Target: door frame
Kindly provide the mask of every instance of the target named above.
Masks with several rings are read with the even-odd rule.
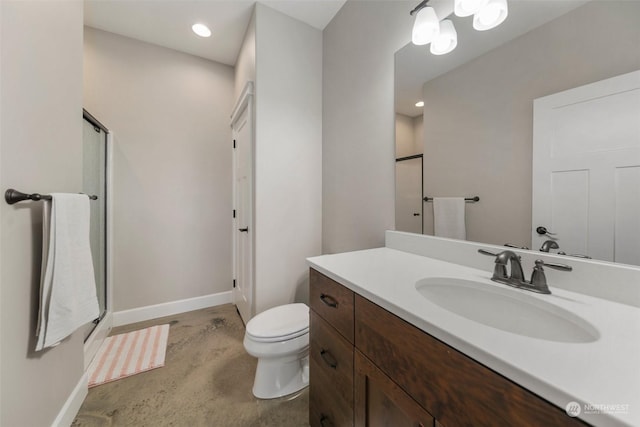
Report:
[[[249,242],[250,246],[249,251],[250,255],[249,266],[249,283],[246,287],[249,291],[249,295],[246,296],[249,302],[249,311],[247,319],[242,318],[242,314],[238,311],[242,319],[246,324],[255,314],[255,271],[254,267],[255,251],[255,218],[253,214],[253,208],[255,205],[255,158],[255,154],[254,85],[252,81],[247,81],[240,95],[232,112],[231,117],[230,125],[234,142],[232,153],[232,203],[233,209],[232,232],[233,284],[232,292],[234,305],[237,300],[236,278],[239,277],[237,273],[240,266],[240,260],[237,259],[238,231],[239,226],[236,213],[237,201],[236,174],[237,152],[235,148],[235,135],[234,126],[241,117],[245,110],[247,111],[247,121],[251,131],[249,155],[250,157],[250,177],[249,181],[250,185],[250,199],[251,207],[248,212]]]
[[[106,282],[105,311],[97,325],[84,342],[84,370],[86,371],[89,365],[97,353],[100,347],[111,331],[113,324],[113,228],[113,146],[114,137],[113,133],[88,112],[83,109],[83,118],[102,129],[106,135],[106,188],[107,208],[105,221],[106,233],[105,239],[106,247]]]
[[[423,160],[424,155],[421,153],[417,154],[398,158],[395,159],[395,164],[405,161],[420,158],[421,160],[421,179],[420,177],[421,193],[420,199],[421,205],[421,209],[420,213],[421,219],[421,234],[424,234],[424,173],[424,158]],[[397,198],[397,189],[398,188],[394,189]],[[393,202],[397,204],[397,200]],[[395,173],[394,178],[395,180]]]

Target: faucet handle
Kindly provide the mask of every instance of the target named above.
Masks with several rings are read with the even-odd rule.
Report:
[[[510,243],[506,243],[502,246],[518,249],[530,250],[529,249],[529,248],[525,246],[518,246]]]
[[[563,271],[572,271],[572,267],[564,264],[549,263],[539,259],[535,261],[535,264],[531,278],[530,283],[533,289],[537,292],[545,294],[549,294],[551,293],[549,289],[543,267],[544,266]]]
[[[559,250],[558,255],[562,255],[574,257],[586,259],[592,259],[592,257],[587,255],[579,254],[567,254],[566,252],[560,251]]]
[[[568,271],[568,272],[572,271],[572,267],[564,264],[550,263],[539,259],[535,261],[535,266],[540,268],[543,266],[549,267],[557,270],[564,271]]]
[[[497,257],[498,255],[498,253],[491,252],[487,250],[483,249],[478,249],[478,253],[489,256]]]

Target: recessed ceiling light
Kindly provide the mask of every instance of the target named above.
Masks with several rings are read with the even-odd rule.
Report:
[[[424,101],[420,101],[416,103],[415,106],[418,107],[423,107],[424,105]]]
[[[205,25],[203,24],[197,23],[192,26],[192,28],[193,32],[199,36],[202,37],[210,37],[212,33],[210,29]]]

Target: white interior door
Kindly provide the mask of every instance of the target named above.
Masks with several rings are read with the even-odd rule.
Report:
[[[233,181],[234,210],[233,231],[234,286],[233,293],[233,300],[245,324],[250,320],[254,313],[253,288],[253,193],[252,183],[253,171],[252,163],[253,135],[251,95],[245,90],[238,106],[234,111],[232,118],[232,132],[234,140],[233,170],[234,174]]]
[[[409,159],[396,161],[396,201],[395,205],[396,211],[396,230],[421,234],[423,230],[422,226],[423,222],[423,211],[422,190],[423,172],[422,174],[423,160],[421,156]]]
[[[536,227],[543,226],[554,233],[561,250],[569,254],[583,254],[598,259],[640,265],[640,70],[538,99],[534,101],[533,182],[532,243],[534,248],[539,247],[548,236],[537,234]]]

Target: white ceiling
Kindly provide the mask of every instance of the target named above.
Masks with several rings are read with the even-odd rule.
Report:
[[[509,14],[506,21],[499,26],[489,31],[475,31],[472,26],[472,17],[459,18],[454,15],[449,17],[454,23],[458,36],[458,45],[455,50],[448,54],[439,56],[433,55],[429,52],[429,46],[416,46],[410,43],[396,53],[395,60],[395,111],[408,116],[414,117],[422,114],[422,108],[415,107],[415,103],[422,98],[422,87],[424,83],[471,60],[584,4],[588,0],[509,0]]]
[[[239,50],[256,1],[244,0],[84,0],[85,25],[191,54],[229,65],[235,65]],[[321,30],[328,24],[342,6],[346,0],[263,0],[262,3]],[[213,35],[208,38],[200,38],[191,31],[191,25],[197,22],[204,23],[212,30]]]
[[[191,54],[229,65],[234,67],[256,0],[85,0],[85,25]],[[481,32],[473,30],[470,16],[466,18],[450,17],[455,23],[459,41],[457,48],[449,54],[440,56],[431,55],[428,51],[428,46],[415,46],[410,43],[396,54],[396,111],[413,117],[423,112],[413,104],[420,98],[424,82],[455,68],[585,3],[588,0],[509,0],[509,16],[503,24],[493,30]],[[321,30],[328,24],[347,0],[261,0],[260,2]],[[208,38],[200,38],[191,32],[191,25],[197,22],[203,23],[210,27],[214,35]],[[407,11],[407,25],[410,32],[413,19]]]

